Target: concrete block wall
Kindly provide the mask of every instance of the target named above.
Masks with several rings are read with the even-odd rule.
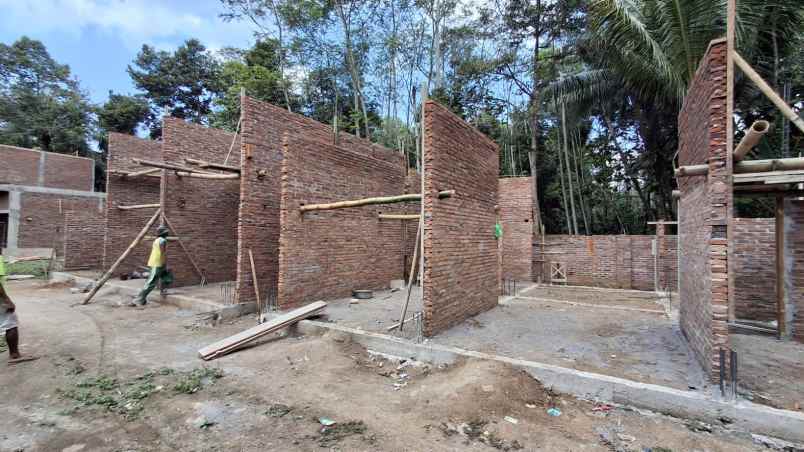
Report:
[[[682,195],[680,203],[680,223],[681,268],[684,274],[681,280],[680,322],[682,331],[689,341],[696,357],[713,379],[719,374],[718,348],[729,348],[728,315],[729,282],[728,265],[728,239],[729,235],[732,187],[727,168],[726,129],[728,119],[726,115],[726,41],[721,39],[712,42],[690,85],[679,116],[679,165],[709,164],[709,173],[705,176],[679,178],[679,185]]]
[[[237,231],[240,190],[240,180],[220,180],[179,177],[169,172],[165,211],[167,217],[174,228],[173,235],[178,235],[209,282],[235,281],[237,269]],[[188,123],[178,118],[164,118],[163,123],[162,154],[165,163],[190,166],[184,159],[191,158],[216,163],[223,163],[235,137],[233,133]],[[177,285],[199,284],[200,279],[188,257],[178,243],[171,243],[169,254],[169,267],[173,270]],[[236,143],[227,164],[238,166],[240,162],[239,147]],[[223,174],[232,174],[208,169],[204,171]]]
[[[533,255],[532,244],[539,234],[535,234],[533,203],[533,183],[531,177],[511,177],[498,179],[498,202],[500,222],[503,228],[502,249],[502,278],[524,281],[534,281],[534,265],[539,268],[538,264],[533,262]]]
[[[496,306],[499,292],[499,278],[497,242],[494,236],[499,170],[498,148],[495,143],[453,114],[449,110],[433,101],[426,101],[424,108],[424,148],[425,186],[424,201],[425,208],[424,247],[425,265],[423,298],[424,312],[424,335],[432,336],[466,319]],[[455,189],[456,193],[452,198],[438,199],[438,191]]]
[[[306,138],[293,134],[287,134],[284,142],[281,178],[281,228],[279,252],[278,303],[282,309],[318,300],[349,297],[354,289],[386,289],[392,279],[401,279],[404,271],[402,232],[404,225],[398,220],[380,220],[377,213],[396,213],[402,211],[404,204],[375,205],[353,208],[301,213],[300,205],[324,203],[371,197],[400,195],[405,187],[405,172],[400,161],[378,159],[352,151],[351,147],[334,146],[330,140],[322,141]]]
[[[276,290],[278,279],[279,242],[280,183],[279,176],[281,169],[283,140],[285,133],[331,144],[334,139],[331,126],[291,112],[286,109],[246,97],[241,98],[241,176],[238,236],[237,278],[236,291],[239,302],[252,302],[256,300],[248,252],[253,251],[261,293]],[[347,133],[341,132],[339,136],[340,145],[355,153],[392,163],[403,169],[404,156]]]
[[[788,326],[787,335],[792,337],[796,341],[804,343],[804,201],[789,198],[785,203],[785,226],[784,237],[785,249],[784,253],[785,265],[785,288],[786,322]]]
[[[43,187],[61,189],[87,191],[92,192],[94,188],[94,163],[92,159],[5,145],[0,145],[0,160],[4,163],[0,168],[0,185],[17,185]]]
[[[104,239],[103,268],[108,269],[128,247],[156,211],[155,209],[120,210],[115,207],[121,205],[158,204],[160,195],[160,178],[146,176],[128,180],[120,176],[113,175],[111,171],[136,171],[144,168],[134,163],[130,159],[139,158],[162,162],[161,142],[143,139],[125,134],[109,133],[106,217],[106,234]],[[150,251],[150,243],[145,243],[137,247],[117,269],[116,274],[128,273],[146,264]],[[155,236],[158,220],[149,233]]]
[[[88,211],[84,210],[74,210],[66,211],[64,217],[64,270],[70,271],[72,270],[101,269],[103,262],[103,245],[106,224],[105,203],[101,214],[97,214],[97,209]]]
[[[734,258],[735,284],[734,301],[736,318],[746,320],[771,321],[776,320],[776,309],[775,218],[734,218]]]

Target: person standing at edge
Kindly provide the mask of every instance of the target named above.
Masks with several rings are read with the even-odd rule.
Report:
[[[16,307],[8,295],[4,287],[6,274],[3,255],[0,255],[0,328],[4,333],[7,346],[8,346],[10,355],[8,363],[13,364],[37,359],[37,357],[21,355],[19,351],[19,342],[18,321],[16,313]]]
[[[132,306],[144,306],[147,302],[147,297],[160,281],[166,282],[169,278],[166,266],[167,254],[167,238],[170,230],[164,226],[160,226],[157,231],[158,237],[154,240],[150,256],[147,264],[150,269],[150,273],[145,286],[136,298],[131,303]]]

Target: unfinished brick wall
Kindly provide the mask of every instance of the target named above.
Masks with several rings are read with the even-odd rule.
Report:
[[[101,269],[103,261],[103,245],[106,223],[105,206],[99,213],[97,209],[88,211],[80,210],[74,210],[66,211],[64,215],[64,269],[69,270]]]
[[[0,159],[4,164],[0,166],[0,185],[5,184],[43,187],[73,190],[94,191],[94,163],[92,159],[35,150],[5,145],[0,145]]]
[[[316,204],[371,197],[400,195],[405,185],[404,169],[401,165],[352,152],[350,148],[341,147],[325,142],[288,135],[284,144],[281,183],[281,225],[278,284],[278,303],[283,308],[323,299],[349,297],[353,289],[386,289],[392,279],[401,279],[403,274],[402,244],[402,226],[398,220],[378,220],[378,212],[392,213],[401,211],[400,204],[378,205],[302,213],[298,208],[304,204]]]
[[[679,116],[679,165],[709,164],[709,176],[683,177],[678,180],[682,195],[679,207],[681,259],[680,322],[682,331],[689,341],[694,354],[711,377],[715,378],[719,371],[718,348],[729,348],[728,325],[728,231],[732,186],[727,174],[726,125],[726,40],[717,40],[712,42],[691,83]]]
[[[178,177],[169,172],[165,211],[166,216],[175,229],[171,234],[178,235],[209,282],[234,281],[236,277],[237,241],[237,230],[240,188],[239,179],[219,180]],[[223,164],[235,135],[222,130],[191,124],[177,118],[164,118],[163,123],[162,155],[165,163],[190,166],[184,159],[189,158]],[[169,268],[174,272],[177,285],[198,284],[200,279],[188,257],[178,243],[171,243]],[[240,155],[235,148],[227,164],[239,166]]]
[[[515,279],[521,281],[534,281],[533,269],[534,265],[532,245],[534,240],[533,184],[531,177],[510,177],[498,179],[498,201],[500,222],[503,228],[502,251],[502,277],[508,279]]]
[[[67,196],[59,194],[28,192],[22,192],[21,197],[19,230],[18,235],[18,248],[54,248],[58,257],[64,257],[64,213],[73,210],[79,210],[84,212],[88,215],[99,217],[103,216],[103,198],[99,196]]]
[[[562,262],[567,268],[567,284],[576,285],[652,291],[656,289],[657,281],[659,290],[677,290],[677,241],[675,236],[663,236],[657,240],[656,235],[599,235],[589,236],[545,235],[545,254],[542,259],[547,261],[545,274],[549,277],[549,262]],[[535,243],[534,248],[534,266],[538,267],[541,263],[540,243]],[[653,254],[654,240],[657,244],[658,256]],[[658,262],[658,275],[654,270]]]
[[[788,333],[794,340],[804,343],[804,201],[789,199],[785,201],[784,259],[785,263],[785,290],[786,320]]]
[[[238,234],[239,240],[238,247],[237,298],[240,303],[256,301],[248,252],[252,249],[262,294],[276,290],[278,278],[280,191],[279,175],[281,170],[283,138],[285,134],[332,143],[333,135],[331,127],[301,115],[289,112],[285,109],[244,96],[241,100],[241,180]],[[403,156],[341,131],[339,138],[340,145],[353,152],[396,164],[403,168]]]
[[[776,309],[775,218],[734,218],[734,270],[736,274],[735,279],[735,311],[737,319],[749,320],[770,321],[776,320]]]
[[[110,132],[109,139],[107,184],[106,233],[104,240],[103,268],[108,269],[130,245],[140,231],[154,214],[157,209],[118,210],[117,205],[158,204],[160,195],[160,177],[143,176],[131,180],[112,174],[113,170],[125,172],[143,170],[142,166],[132,163],[131,158],[138,158],[162,162],[161,143],[156,141],[142,139],[134,136]],[[147,264],[151,244],[146,242],[135,249],[117,269],[116,274],[128,273]],[[158,221],[148,234],[155,235]]]
[[[425,191],[423,200],[425,207],[424,247],[425,265],[423,298],[424,310],[424,335],[432,336],[466,319],[496,306],[499,292],[499,280],[497,243],[494,237],[499,169],[498,149],[495,143],[440,105],[428,100],[424,107],[424,143]],[[456,190],[453,198],[439,199],[438,194],[441,190]]]

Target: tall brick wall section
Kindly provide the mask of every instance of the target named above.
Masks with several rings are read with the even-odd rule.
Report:
[[[498,179],[498,202],[500,222],[503,228],[502,249],[502,278],[524,281],[530,281],[534,280],[533,270],[534,266],[532,244],[535,238],[534,234],[533,185],[531,177],[512,177]]]
[[[94,161],[91,159],[4,145],[0,145],[0,160],[3,164],[0,168],[0,184],[6,184],[32,186],[85,191],[94,191]]]
[[[547,261],[546,268],[549,273],[549,262],[562,262],[567,268],[567,284],[578,285],[651,291],[656,289],[656,278],[658,277],[659,290],[677,291],[677,241],[675,236],[634,235],[599,235],[589,236],[545,235],[545,248],[547,252],[542,259]],[[541,265],[540,243],[534,243],[534,267]],[[654,240],[657,244],[658,256],[653,254]],[[653,270],[658,262],[659,274]]]
[[[173,234],[178,235],[209,282],[234,281],[236,277],[237,241],[237,229],[240,188],[240,180],[220,180],[179,177],[169,173],[165,212],[175,230]],[[184,159],[189,158],[223,164],[235,135],[222,130],[191,124],[176,118],[164,118],[163,123],[162,153],[164,162],[188,166]],[[169,266],[174,273],[177,285],[198,284],[200,280],[185,252],[176,242],[171,245]],[[227,164],[238,166],[240,156],[235,148]]]
[[[775,219],[771,218],[734,218],[734,252],[733,256],[735,276],[735,313],[737,319],[768,321],[776,320]]]
[[[401,165],[352,152],[352,150],[325,142],[288,135],[284,145],[281,182],[281,226],[278,283],[278,303],[283,308],[322,299],[349,297],[353,289],[373,289],[388,288],[390,280],[403,278],[402,248],[402,226],[398,220],[378,220],[378,212],[392,213],[400,211],[401,204],[376,205],[353,208],[301,213],[298,208],[304,204],[316,204],[371,197],[400,195],[405,185],[404,170]]]
[[[160,179],[156,177],[140,177],[130,180],[114,175],[111,171],[134,171],[143,169],[143,167],[132,162],[132,157],[162,162],[161,142],[143,139],[130,135],[110,133],[109,138],[107,186],[106,231],[104,241],[103,268],[108,269],[128,247],[155,212],[155,209],[119,210],[115,206],[159,203],[160,189]],[[150,250],[150,243],[145,243],[137,247],[117,269],[116,274],[128,273],[146,264]],[[154,236],[159,222],[148,232]]]
[[[279,176],[281,169],[283,138],[285,134],[331,143],[333,139],[331,127],[301,115],[289,112],[285,109],[244,96],[241,100],[241,177],[238,233],[237,280],[237,298],[239,302],[255,302],[255,295],[248,252],[252,249],[262,294],[276,289],[278,278],[280,192]],[[395,162],[402,169],[404,157],[397,153],[346,133],[341,133],[338,140],[341,146],[359,154],[390,162]]]
[[[804,201],[789,199],[785,201],[785,228],[784,235],[785,249],[784,253],[785,267],[785,293],[786,317],[789,333],[795,341],[804,343]]]
[[[497,243],[494,237],[499,169],[498,149],[495,143],[454,115],[446,108],[432,101],[426,101],[424,108],[424,148],[425,185],[424,202],[425,208],[424,247],[425,265],[423,299],[424,309],[424,335],[432,336],[466,319],[496,306],[499,292],[499,277]],[[438,192],[442,190],[456,190],[453,198],[439,199]]]
[[[712,42],[691,83],[679,116],[679,165],[709,164],[708,176],[679,178],[679,187],[682,194],[680,205],[681,286],[680,322],[682,331],[689,340],[692,350],[704,368],[714,380],[719,372],[718,348],[729,348],[728,313],[729,277],[728,272],[728,228],[730,220],[731,184],[728,175],[726,141],[726,40],[718,40]]]
[[[105,209],[98,213],[97,209],[89,211],[79,210],[66,211],[64,217],[64,270],[101,269],[103,261],[103,245],[106,222]]]
[[[64,257],[64,216],[66,211],[83,211],[87,216],[103,217],[103,198],[95,196],[69,196],[46,193],[22,192],[20,202],[20,218],[18,238],[18,248],[54,248],[58,257]],[[100,247],[100,243],[95,244]]]

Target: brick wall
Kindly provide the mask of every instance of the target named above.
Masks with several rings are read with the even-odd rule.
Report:
[[[83,211],[88,216],[102,217],[103,213],[103,197],[68,196],[46,193],[22,192],[20,202],[20,217],[18,239],[18,248],[55,248],[58,257],[64,257],[64,216],[66,211]]]
[[[497,305],[499,281],[497,243],[494,237],[499,169],[498,148],[493,142],[442,106],[432,101],[426,101],[424,109],[424,139],[425,191],[424,195],[425,211],[425,264],[423,301],[424,307],[424,334],[431,336]],[[453,198],[437,199],[440,190],[457,190]]]
[[[4,145],[0,145],[0,159],[5,165],[0,166],[0,184],[21,185],[87,191],[94,191],[94,163],[91,159]]]
[[[161,143],[157,141],[147,140],[126,134],[110,133],[109,138],[107,187],[106,232],[104,240],[104,251],[103,268],[108,269],[128,247],[155,212],[155,209],[120,210],[115,207],[119,205],[159,204],[160,178],[145,176],[130,180],[114,175],[111,171],[134,171],[143,169],[143,167],[132,162],[131,158],[139,158],[162,162]],[[116,274],[128,273],[146,264],[150,250],[150,243],[145,243],[137,247],[117,269]],[[148,233],[155,235],[158,221]]]
[[[240,180],[220,180],[179,177],[169,173],[165,212],[171,224],[176,229],[171,233],[180,237],[209,282],[234,281],[236,277],[237,239],[237,229],[240,188]],[[162,152],[164,162],[187,166],[185,159],[190,158],[223,164],[235,135],[222,130],[191,124],[176,118],[164,118]],[[175,276],[177,285],[198,284],[200,280],[187,256],[177,242],[171,245],[169,265]],[[234,150],[227,164],[239,166],[240,154]]]
[[[681,280],[680,322],[682,331],[689,341],[694,354],[713,379],[719,372],[718,348],[729,348],[728,329],[727,325],[729,284],[728,267],[728,242],[732,186],[728,176],[726,141],[726,40],[717,40],[712,42],[690,85],[678,119],[679,139],[679,165],[709,164],[708,176],[680,177],[679,186],[682,193],[680,204],[680,219],[681,265],[684,275]]]
[[[734,251],[733,255],[735,276],[735,311],[737,319],[768,321],[776,320],[775,219],[771,218],[734,218]]]
[[[786,318],[788,329],[794,340],[804,343],[804,202],[788,199],[785,203],[785,230],[784,234],[785,250],[785,288]]]
[[[105,211],[92,210],[88,211],[80,210],[69,210],[64,213],[64,270],[101,269],[103,260],[103,244],[106,224]]]
[[[402,204],[376,205],[353,208],[301,213],[298,209],[300,205],[324,203],[371,197],[400,195],[405,188],[404,168],[399,164],[356,153],[349,148],[336,146],[330,143],[288,135],[284,144],[281,183],[281,226],[278,283],[278,302],[282,308],[322,299],[348,297],[353,289],[378,289],[388,287],[390,280],[403,278],[402,227],[399,220],[379,220],[377,216],[379,212],[392,213],[401,211]]]
[[[236,291],[239,302],[254,302],[255,296],[248,251],[252,250],[262,293],[276,289],[278,277],[280,186],[279,176],[281,169],[283,137],[286,133],[318,141],[331,143],[333,139],[331,127],[301,115],[289,112],[285,109],[244,96],[241,100],[241,151],[243,156],[241,162],[241,178],[238,235],[237,280]],[[344,132],[339,135],[339,144],[353,152],[396,164],[402,169],[404,156]]]
[[[668,289],[674,292],[677,288],[677,241],[675,236],[636,235],[597,235],[589,236],[545,235],[545,253],[543,258],[547,263],[545,268],[546,282],[549,277],[549,262],[563,262],[567,269],[567,284],[576,285],[655,291],[657,276],[660,290]],[[534,243],[534,267],[538,268],[541,263],[540,243]],[[653,241],[657,241],[658,256],[653,255]],[[659,269],[658,276],[654,271],[657,261]]]
[[[533,268],[534,264],[533,259],[532,244],[535,238],[534,234],[533,185],[531,177],[511,177],[498,179],[498,201],[500,222],[503,228],[502,251],[502,276],[507,279],[514,279],[522,281],[534,281]]]

